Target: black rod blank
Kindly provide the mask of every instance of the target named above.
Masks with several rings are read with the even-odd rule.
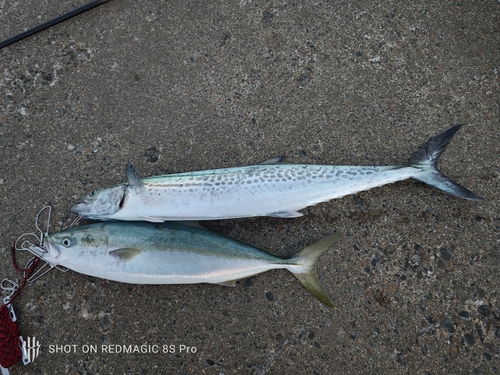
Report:
[[[111,0],[97,0],[92,2],[56,18],[45,23],[20,34],[4,41],[0,43],[0,49],[1,49],[21,40],[37,33],[69,19],[90,10],[94,8],[110,1]]]

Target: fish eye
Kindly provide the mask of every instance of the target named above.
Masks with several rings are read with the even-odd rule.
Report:
[[[96,192],[95,190],[92,191],[88,194],[92,197],[93,196],[95,196]]]
[[[68,237],[64,237],[66,238],[63,238],[61,242],[64,247],[69,247],[71,244],[71,239]]]

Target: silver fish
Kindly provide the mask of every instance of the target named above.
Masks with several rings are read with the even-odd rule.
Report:
[[[81,217],[98,220],[117,220],[162,222],[168,220],[206,220],[264,216],[291,218],[302,216],[301,209],[350,194],[410,178],[419,180],[457,197],[473,200],[483,199],[441,174],[436,166],[437,159],[462,125],[455,125],[429,140],[405,166],[338,166],[287,164],[281,163],[281,158],[272,159],[260,165],[174,174],[141,179],[131,164],[127,164],[128,183],[122,184],[92,192],[79,200],[71,210]]]
[[[327,293],[318,281],[316,273],[316,264],[319,257],[335,241],[340,237],[339,233],[332,234],[304,249],[290,259],[278,258],[245,244],[197,227],[168,223],[159,224],[147,223],[102,222],[71,228],[48,236],[44,241],[42,259],[55,266],[63,266],[80,273],[114,281],[137,284],[183,284],[212,283],[235,287],[235,280],[249,277],[269,270],[285,268],[294,274],[307,290],[321,302],[331,308],[336,308]]]

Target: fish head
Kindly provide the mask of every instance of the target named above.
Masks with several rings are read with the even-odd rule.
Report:
[[[94,267],[98,266],[106,255],[108,246],[107,236],[104,223],[96,229],[96,226],[83,226],[71,228],[48,236],[44,240],[43,245],[45,252],[42,258],[46,261],[54,265],[61,265],[75,270],[79,270],[89,266]]]
[[[71,208],[71,212],[85,218],[97,220],[106,220],[120,209],[125,199],[127,185],[119,185],[112,187],[93,191],[85,196],[79,199],[76,205]]]

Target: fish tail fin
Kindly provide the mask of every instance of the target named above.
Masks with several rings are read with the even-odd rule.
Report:
[[[484,199],[476,195],[471,191],[453,181],[444,175],[437,169],[436,164],[439,157],[459,129],[463,126],[460,124],[451,127],[430,139],[413,157],[408,164],[419,168],[423,171],[412,177],[418,180],[457,197],[472,200],[480,200]]]
[[[337,309],[331,300],[326,291],[320,283],[317,277],[316,266],[319,256],[325,252],[331,245],[334,242],[341,237],[341,233],[334,233],[305,248],[290,260],[292,261],[300,266],[300,268],[291,267],[289,269],[309,292],[321,302],[325,305],[333,309]]]

